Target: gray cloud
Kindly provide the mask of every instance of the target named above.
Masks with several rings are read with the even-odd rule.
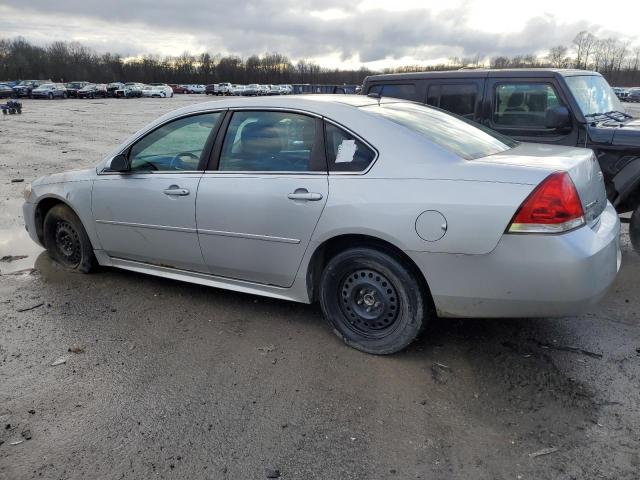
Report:
[[[105,2],[101,0],[69,0],[58,2],[41,0],[3,0],[10,14],[0,18],[0,26],[5,34],[15,32],[35,41],[69,40],[74,33],[74,26],[46,20],[66,18],[78,28],[103,32],[106,37],[99,40],[90,35],[83,42],[101,51],[118,51],[125,54],[162,53],[162,42],[154,44],[154,35],[165,42],[185,38],[211,52],[234,53],[242,56],[276,50],[295,59],[320,57],[338,53],[343,60],[358,54],[361,62],[411,57],[421,61],[452,56],[472,56],[478,54],[489,56],[537,52],[558,44],[568,44],[579,30],[594,27],[580,20],[565,25],[550,15],[533,17],[524,22],[520,31],[515,33],[490,33],[466,27],[465,7],[432,13],[425,9],[402,11],[369,10],[330,20],[319,19],[309,13],[319,9],[319,2],[309,0],[258,0],[242,2],[226,2],[215,4],[209,0],[191,0],[187,3],[132,0],[125,2]],[[321,9],[344,9],[345,1],[322,1]],[[32,24],[31,31],[16,32],[15,24]],[[144,42],[140,42],[140,30],[146,32]]]

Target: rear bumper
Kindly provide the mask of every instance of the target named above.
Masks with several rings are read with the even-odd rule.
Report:
[[[542,317],[571,315],[588,308],[602,298],[614,280],[620,267],[621,254],[619,244],[620,221],[612,204],[607,203],[607,207],[593,227],[585,226],[565,234],[553,235],[504,235],[494,250],[487,255],[462,255],[416,252],[407,252],[421,269],[427,280],[439,315],[445,317]]]

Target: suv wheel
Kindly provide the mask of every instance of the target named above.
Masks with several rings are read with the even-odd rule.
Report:
[[[638,206],[632,215],[629,226],[629,231],[631,243],[636,253],[640,255],[640,206]]]
[[[69,270],[76,270],[86,274],[95,267],[96,262],[91,243],[87,234],[79,218],[70,208],[62,204],[58,204],[50,209],[45,217],[43,227],[45,248],[53,259]]]
[[[321,275],[319,293],[321,307],[325,317],[333,327],[334,332],[347,344],[359,350],[374,354],[390,354],[400,351],[410,344],[422,331],[428,319],[428,294],[411,270],[402,262],[388,254],[372,248],[358,247],[341,252],[329,261]]]

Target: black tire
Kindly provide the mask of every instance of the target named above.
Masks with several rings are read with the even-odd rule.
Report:
[[[361,247],[344,250],[329,260],[321,275],[319,293],[321,307],[325,317],[333,328],[335,334],[348,345],[365,352],[373,354],[392,354],[404,349],[417,338],[424,328],[430,316],[436,315],[429,310],[431,303],[429,294],[418,280],[417,272],[400,259],[376,249]]]
[[[58,204],[51,208],[46,215],[43,223],[44,243],[45,247],[52,258],[68,270],[74,270],[84,273],[89,273],[97,265],[90,240],[79,218],[70,208],[62,204]]]
[[[632,214],[629,226],[629,232],[631,243],[636,253],[640,255],[640,206],[638,206]]]

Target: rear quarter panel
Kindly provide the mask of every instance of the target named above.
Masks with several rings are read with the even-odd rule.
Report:
[[[343,234],[360,234],[374,236],[387,241],[406,251],[437,252],[464,254],[486,254],[494,249],[518,207],[532,189],[532,185],[469,180],[377,178],[336,176],[329,178],[329,198],[316,230],[315,243],[319,244],[335,236]],[[416,232],[416,220],[421,213],[428,210],[436,210],[446,218],[446,233],[439,241],[424,241]]]

